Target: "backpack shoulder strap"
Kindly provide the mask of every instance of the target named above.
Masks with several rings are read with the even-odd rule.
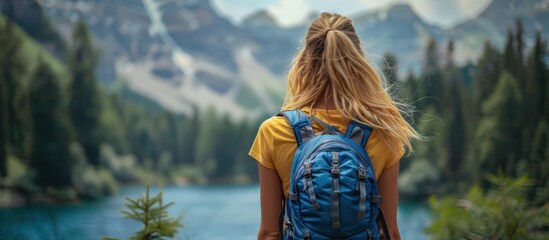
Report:
[[[277,116],[284,116],[292,128],[298,145],[299,146],[313,138],[315,135],[310,120],[305,113],[299,110],[286,110],[278,113]]]
[[[360,123],[353,120],[351,120],[347,129],[346,135],[345,136],[353,141],[363,147],[365,147],[373,129],[370,127],[366,125]]]

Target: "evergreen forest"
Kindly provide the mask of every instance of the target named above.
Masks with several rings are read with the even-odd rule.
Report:
[[[260,123],[274,113],[268,112],[261,118],[236,121],[226,114],[219,114],[214,107],[207,110],[195,109],[192,115],[177,114],[165,110],[155,102],[133,92],[122,78],[111,84],[101,83],[95,74],[101,50],[96,48],[85,22],[79,21],[73,28],[70,41],[65,43],[52,28],[44,29],[43,37],[51,37],[56,49],[63,49],[63,54],[52,54],[47,47],[37,42],[6,17],[0,17],[0,186],[3,193],[12,192],[31,202],[46,196],[47,202],[99,197],[114,193],[120,183],[200,183],[252,183],[257,181],[257,165],[247,154]],[[534,36],[525,36],[522,23],[518,18],[514,26],[510,26],[504,46],[498,47],[487,41],[478,60],[458,64],[454,59],[456,49],[452,40],[443,43],[432,40],[426,45],[422,70],[398,77],[398,59],[392,54],[385,55],[382,71],[394,96],[411,105],[414,114],[406,117],[427,140],[414,143],[415,151],[408,154],[401,160],[400,191],[402,198],[424,200],[430,196],[461,195],[466,194],[479,196],[478,190],[470,190],[473,185],[489,191],[494,185],[494,174],[514,178],[528,177],[528,184],[522,184],[523,198],[531,207],[546,207],[549,198],[549,82],[547,43],[539,32]]]
[[[547,61],[547,44],[539,32],[534,36],[524,37],[522,22],[517,18],[515,26],[510,26],[503,50],[499,49],[487,41],[480,57],[477,61],[459,65],[454,62],[455,47],[452,41],[441,43],[431,40],[425,50],[425,59],[422,72],[418,75],[410,74],[401,82],[397,84],[397,94],[404,101],[411,104],[416,113],[409,119],[420,132],[425,136],[427,141],[415,143],[415,151],[400,162],[402,167],[399,187],[403,196],[418,197],[464,193],[474,184],[488,189],[490,185],[486,178],[487,174],[501,174],[514,177],[526,175],[535,182],[528,190],[528,200],[537,205],[542,205],[549,200],[549,176],[546,171],[549,167],[549,150],[547,128],[549,116],[549,81]],[[388,65],[383,68],[391,74],[392,66]],[[525,39],[533,39],[526,43]]]
[[[219,114],[213,107],[205,111],[194,110],[194,114],[187,116],[166,111],[157,103],[131,91],[123,79],[109,85],[99,82],[95,73],[100,50],[95,47],[85,22],[79,21],[73,29],[71,43],[64,43],[67,58],[53,55],[27,35],[14,23],[5,18],[0,18],[0,132],[0,172],[2,188],[17,192],[30,201],[38,195],[67,200],[83,197],[98,197],[115,192],[119,183],[216,183],[249,183],[257,180],[257,165],[247,154],[259,125],[259,119],[235,121],[227,114]]]

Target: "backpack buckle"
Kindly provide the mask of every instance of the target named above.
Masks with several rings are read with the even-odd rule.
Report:
[[[366,172],[365,168],[361,167],[359,169],[358,176],[360,180],[366,180]]]
[[[304,176],[307,178],[311,177],[312,173],[312,168],[310,163],[306,164],[305,167]]]
[[[339,165],[338,165],[334,163],[332,163],[331,168],[331,172],[332,176],[337,177],[339,177],[340,174],[340,170]]]

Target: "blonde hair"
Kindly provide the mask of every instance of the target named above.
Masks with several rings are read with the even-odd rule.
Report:
[[[322,13],[311,25],[307,32],[304,44],[295,57],[288,74],[287,85],[287,91],[282,110],[295,109],[300,109],[307,106],[314,107],[317,100],[322,98],[333,100],[336,108],[344,117],[367,125],[375,129],[380,137],[393,152],[403,146],[408,150],[412,150],[411,139],[421,139],[421,137],[402,116],[401,112],[409,114],[403,110],[406,105],[395,101],[384,87],[384,80],[376,69],[366,58],[362,49],[361,44],[350,19],[338,14]]]

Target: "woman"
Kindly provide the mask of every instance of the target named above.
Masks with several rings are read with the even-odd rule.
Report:
[[[399,171],[399,160],[406,149],[411,150],[410,139],[420,139],[419,135],[405,120],[400,113],[398,106],[404,106],[392,99],[384,87],[381,76],[365,57],[359,39],[349,18],[336,14],[322,13],[311,25],[306,35],[304,45],[295,58],[288,75],[287,92],[282,110],[299,109],[332,125],[344,133],[350,119],[374,128],[366,146],[366,150],[370,156],[378,183],[379,192],[383,200],[380,206],[385,215],[391,239],[400,239],[397,221],[397,212],[398,198],[397,179]],[[265,121],[261,126],[249,154],[258,161],[260,184],[261,212],[261,223],[257,239],[279,239],[279,215],[282,209],[282,203],[288,196],[292,159],[297,147],[293,131],[284,118],[276,116]],[[322,127],[314,125],[315,132],[320,131]]]

